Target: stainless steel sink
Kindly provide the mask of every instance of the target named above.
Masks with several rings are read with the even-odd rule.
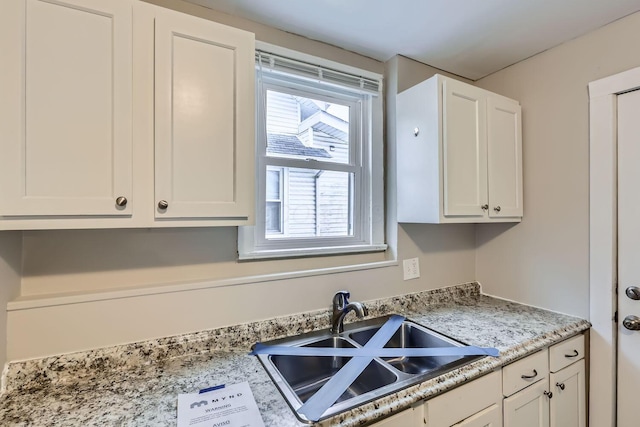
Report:
[[[319,419],[321,420],[407,387],[437,376],[478,359],[484,356],[437,356],[433,357],[412,357],[374,358],[355,381]],[[299,419],[304,422],[312,422],[298,412],[301,406],[352,358],[337,356],[260,355],[257,356]],[[281,345],[301,347],[340,348],[362,348],[390,317],[383,317],[345,325],[345,331],[338,335],[332,335],[327,331],[320,331],[263,343],[267,345]],[[460,347],[464,344],[436,332],[409,320],[405,320],[399,329],[386,344],[385,348],[417,348]]]
[[[278,355],[270,357],[270,361],[301,402],[305,402],[351,359],[350,357],[328,356],[329,357],[289,356]],[[375,389],[383,387],[396,381],[397,377],[391,370],[387,369],[377,362],[372,361],[350,387],[340,397],[337,402],[342,402],[356,397]],[[304,345],[302,347],[355,348],[355,346],[345,339],[337,337],[332,337]]]
[[[460,346],[460,343],[451,339],[419,326],[414,323],[405,321],[400,328],[388,342],[385,348],[436,348]],[[408,357],[386,358],[381,359],[401,371],[410,374],[427,374],[435,370],[440,371],[446,371],[467,363],[468,359],[463,356],[434,356],[432,357]],[[356,343],[363,345],[376,333],[379,328],[375,327],[352,333],[349,335]]]

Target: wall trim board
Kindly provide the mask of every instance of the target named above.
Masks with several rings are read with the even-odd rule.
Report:
[[[590,353],[590,426],[614,427],[616,418],[616,324],[613,320],[617,305],[616,299],[617,269],[617,95],[640,87],[640,67],[589,83],[590,137],[589,154],[590,152],[589,253],[590,319],[592,326]]]
[[[7,303],[7,312],[57,306],[102,301],[162,294],[184,292],[214,288],[234,286],[316,276],[397,266],[398,260],[390,260],[356,265],[333,267],[291,272],[277,273],[217,280],[144,286],[135,288],[106,291],[83,292],[46,295],[25,296],[19,297]]]

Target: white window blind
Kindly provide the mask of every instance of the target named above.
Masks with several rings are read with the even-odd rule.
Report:
[[[381,89],[381,83],[379,80],[347,73],[329,68],[294,59],[260,50],[256,50],[255,56],[256,60],[256,66],[260,68],[262,72],[267,72],[280,73],[289,75],[293,74],[299,77],[307,79],[323,84],[342,87],[350,90],[374,95],[378,95]]]

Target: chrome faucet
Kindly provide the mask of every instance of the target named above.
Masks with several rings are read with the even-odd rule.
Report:
[[[333,298],[333,309],[331,333],[334,334],[338,334],[343,332],[344,328],[343,322],[345,317],[350,311],[354,311],[359,319],[369,314],[367,309],[361,302],[349,302],[350,294],[348,291],[338,291]]]

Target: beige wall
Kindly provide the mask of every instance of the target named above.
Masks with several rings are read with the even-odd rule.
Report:
[[[243,20],[172,0],[152,0],[157,4],[168,6],[256,32],[257,39],[376,72],[385,73],[387,112],[387,184],[387,240],[390,245],[388,253],[237,263],[236,258],[237,229],[233,227],[154,230],[69,230],[24,232],[23,247],[22,299],[46,300],[58,294],[83,295],[121,289],[140,289],[148,285],[237,278],[388,260],[419,257],[421,278],[403,282],[401,265],[393,265],[388,267],[273,281],[248,280],[245,284],[220,287],[212,286],[196,290],[176,291],[124,298],[115,296],[95,301],[69,304],[54,301],[47,307],[10,311],[8,321],[8,350],[11,361],[172,335],[329,307],[333,292],[348,288],[355,300],[367,300],[463,283],[475,279],[475,229],[473,225],[396,225],[395,218],[394,140],[395,95],[398,87],[404,89],[433,74],[435,70],[399,57],[385,64],[340,49]]]
[[[479,86],[519,100],[523,107],[524,219],[520,225],[483,225],[477,227],[477,249],[476,276],[486,292],[519,301],[585,317],[589,315],[588,224],[589,215],[588,160],[589,147],[588,124],[588,82],[639,66],[640,58],[637,42],[640,37],[640,12],[477,81]]]
[[[21,252],[22,251],[21,236],[21,232],[0,232],[0,371],[7,360],[7,315],[6,310],[7,302],[17,297],[20,293]]]
[[[9,359],[14,360],[152,338],[328,307],[331,296],[337,289],[348,288],[355,299],[366,300],[456,284],[478,279],[487,293],[586,317],[588,316],[588,121],[587,82],[640,65],[635,43],[640,35],[640,13],[629,17],[480,80],[477,85],[519,100],[523,104],[525,215],[523,222],[516,225],[443,225],[395,224],[395,94],[439,71],[403,57],[394,57],[385,64],[349,52],[228,15],[220,14],[174,0],[149,1],[256,32],[257,39],[380,73],[385,72],[387,115],[386,139],[387,233],[390,253],[277,261],[236,262],[236,229],[231,227],[206,229],[42,231],[0,234],[0,303],[15,297],[19,279],[23,297],[39,298],[63,292],[86,294],[97,290],[134,289],[153,284],[224,279],[393,259],[419,257],[422,278],[403,282],[401,266],[397,266],[309,277],[192,290],[13,311],[9,314],[7,330]],[[0,335],[6,330],[0,321]]]

